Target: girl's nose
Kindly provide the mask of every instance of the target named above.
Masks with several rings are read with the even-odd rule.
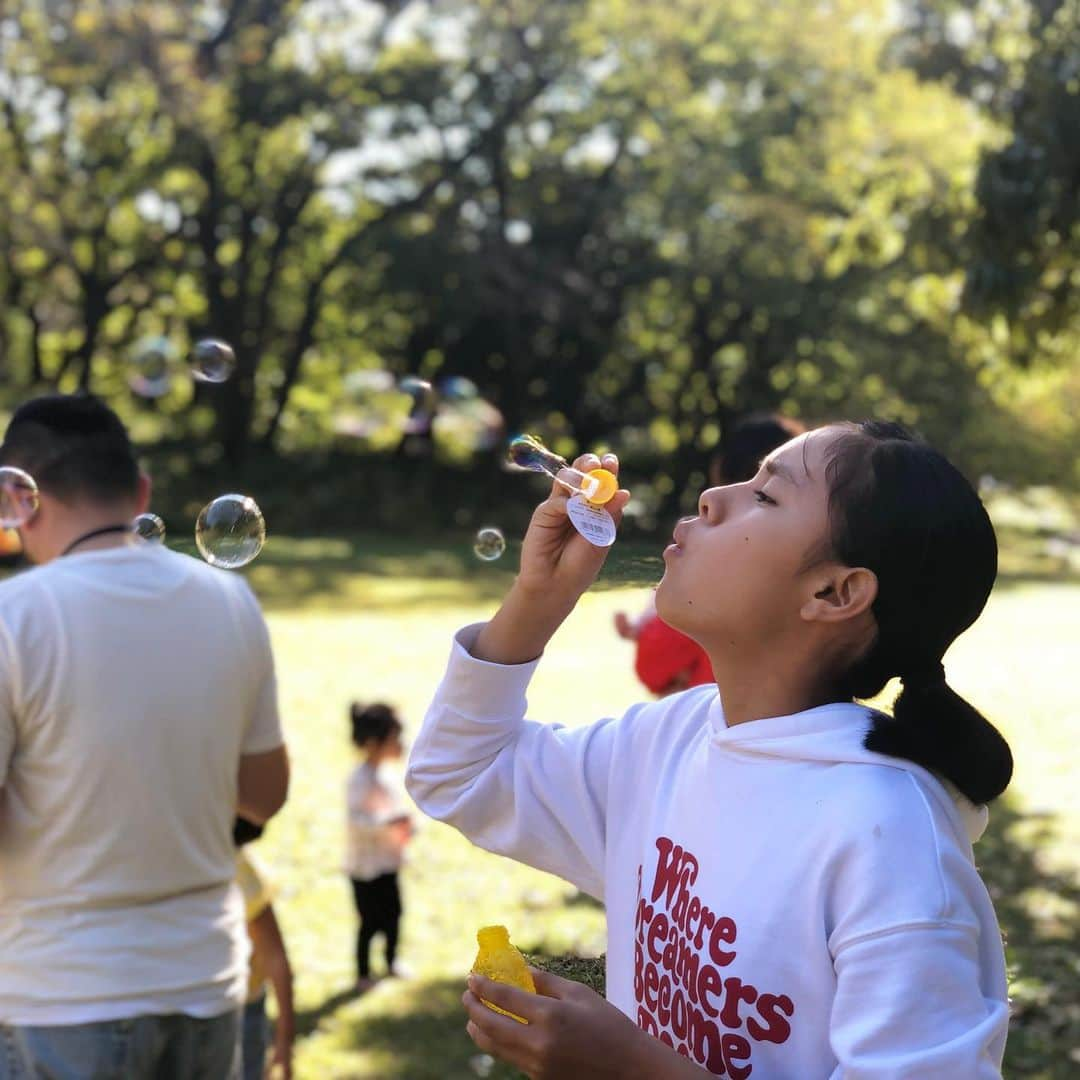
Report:
[[[704,490],[699,498],[699,515],[708,524],[716,524],[723,518],[725,499],[725,487],[713,487]]]

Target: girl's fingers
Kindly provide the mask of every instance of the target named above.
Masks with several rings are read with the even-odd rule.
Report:
[[[586,473],[594,469],[601,467],[601,459],[596,455],[589,452],[578,457],[573,463],[573,467],[578,470]]]
[[[483,999],[528,1021],[537,1021],[542,1010],[538,996],[527,991],[493,981],[482,976],[470,975],[468,980],[469,990],[476,999]],[[510,1017],[491,1012],[480,1001],[480,1007],[487,1011],[497,1019],[515,1025],[519,1030],[526,1027]],[[472,1016],[474,1012],[467,1007]]]

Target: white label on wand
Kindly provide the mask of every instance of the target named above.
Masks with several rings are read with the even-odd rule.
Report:
[[[571,497],[568,501],[567,508],[568,515],[576,530],[588,541],[595,546],[605,547],[611,546],[616,537],[616,526],[612,517],[605,509],[589,504],[582,494]]]

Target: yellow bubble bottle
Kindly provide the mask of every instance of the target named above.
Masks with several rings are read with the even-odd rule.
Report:
[[[471,972],[503,984],[513,986],[531,993],[537,993],[530,971],[522,955],[510,941],[508,931],[503,925],[482,927],[477,931],[478,951]],[[528,1023],[525,1019],[493,1004],[485,999],[481,999],[486,1006],[496,1012],[509,1016],[521,1023]]]

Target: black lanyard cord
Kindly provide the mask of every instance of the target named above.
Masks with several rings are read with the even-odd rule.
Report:
[[[61,553],[60,557],[64,557],[73,551],[78,546],[90,540],[105,535],[131,532],[131,525],[118,523],[97,528],[80,536],[70,543]]]

